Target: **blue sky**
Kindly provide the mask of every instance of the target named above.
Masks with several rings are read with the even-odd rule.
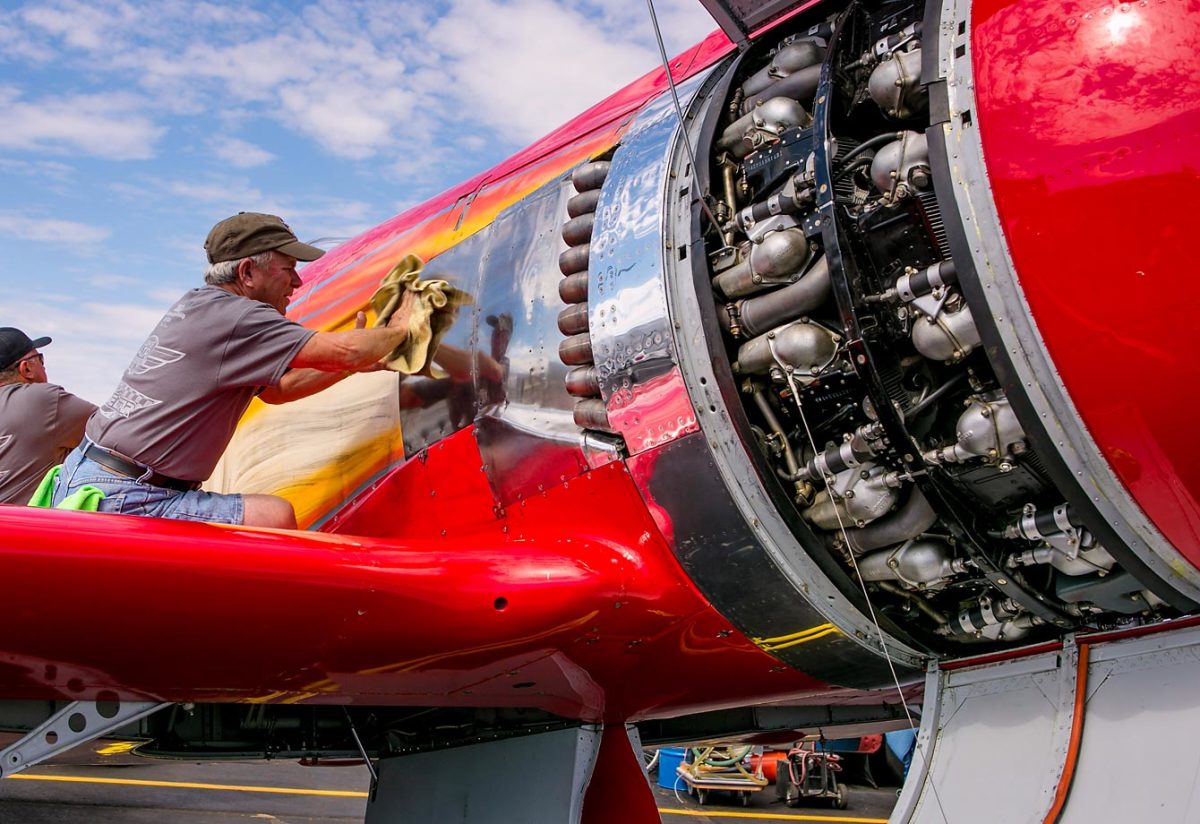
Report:
[[[303,239],[351,237],[501,160],[659,63],[645,0],[466,0],[431,2],[329,0],[306,4],[54,0],[23,4],[0,1],[0,324],[55,337],[46,351],[49,379],[94,402],[103,402],[148,331],[180,293],[202,282],[204,237],[213,222],[243,209],[281,214]],[[696,42],[716,27],[696,0],[655,0],[671,54]]]

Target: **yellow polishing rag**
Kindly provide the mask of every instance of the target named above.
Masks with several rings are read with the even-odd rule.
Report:
[[[369,304],[376,314],[373,327],[385,326],[399,306],[405,291],[417,293],[418,301],[412,313],[406,340],[385,358],[388,369],[407,374],[417,374],[432,377],[445,377],[439,370],[435,371],[432,364],[432,356],[445,332],[453,322],[458,308],[471,301],[469,296],[443,279],[422,279],[423,262],[416,255],[407,255],[385,276],[379,288],[370,299]]]

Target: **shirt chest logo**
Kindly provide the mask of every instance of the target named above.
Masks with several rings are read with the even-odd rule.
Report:
[[[160,345],[157,335],[151,335],[143,344],[131,362],[127,371],[132,375],[140,375],[152,370],[175,362],[183,358],[186,354]]]

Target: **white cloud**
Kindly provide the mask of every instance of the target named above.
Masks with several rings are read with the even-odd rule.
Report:
[[[62,219],[33,217],[14,213],[0,213],[0,235],[7,235],[18,239],[59,244],[93,244],[104,240],[110,236],[109,230],[104,228]]]
[[[103,9],[77,3],[69,3],[60,8],[42,7],[27,7],[21,11],[21,16],[27,24],[50,35],[60,38],[66,45],[89,50],[99,49],[106,43],[105,30],[120,24],[120,20],[111,18]]]
[[[243,181],[235,182],[224,180],[220,181],[200,182],[178,180],[165,183],[164,189],[169,195],[208,204],[220,205],[224,209],[233,209],[233,211],[264,211],[265,209],[256,205],[265,201],[264,195],[259,189],[249,186]]]
[[[430,32],[429,40],[447,59],[448,87],[463,106],[509,139],[523,141],[534,140],[653,65],[648,49],[610,39],[581,13],[546,0],[469,0],[457,0],[449,13]]]
[[[264,165],[274,160],[276,156],[270,152],[250,142],[236,138],[228,137],[222,137],[214,140],[212,144],[213,151],[216,157],[237,168],[251,168]]]
[[[280,101],[288,112],[290,122],[335,154],[353,158],[368,158],[381,147],[394,143],[399,125],[411,119],[416,107],[417,97],[413,92],[400,89],[374,89],[362,83],[360,78],[344,75],[317,79],[311,82],[286,86],[281,90]]]
[[[135,278],[127,275],[107,274],[94,274],[86,277],[86,280],[89,285],[102,289],[121,287],[136,286],[139,281]]]
[[[168,287],[161,287],[148,290],[146,296],[155,302],[156,305],[161,305],[164,310],[175,303],[182,295],[186,290]],[[156,317],[153,323],[157,323],[158,318]],[[148,327],[146,331],[149,332],[152,327]],[[201,285],[198,281],[195,286]]]
[[[659,63],[649,19],[641,0],[455,0],[444,13],[431,4],[356,0],[322,0],[302,6],[291,19],[268,19],[258,10],[170,0],[153,5],[135,0],[49,0],[19,15],[30,32],[66,50],[65,58],[86,56],[87,69],[134,83],[154,97],[159,114],[198,114],[236,109],[241,123],[249,112],[305,135],[334,155],[354,159],[421,149],[435,139],[444,145],[493,131],[517,145],[537,138]],[[672,51],[706,35],[713,26],[693,0],[658,0],[657,9]]]
[[[205,216],[199,223],[214,222],[240,211],[258,211],[282,216],[303,239],[334,238],[350,238],[365,231],[393,214],[363,200],[326,196],[310,195],[301,199],[293,196],[269,194],[240,178],[210,178],[203,181],[147,179],[134,186],[130,184],[114,184],[112,188],[126,197],[135,198],[142,203],[158,201],[190,202],[198,205]],[[199,258],[203,235],[198,238],[167,239],[163,242],[176,251],[189,257]]]
[[[455,0],[449,13],[433,27],[428,40],[444,55],[450,82],[446,86],[468,110],[481,117],[487,126],[520,143],[535,140],[661,63],[644,4],[566,4],[545,0]],[[660,15],[680,24],[687,18],[702,21],[687,28],[705,33],[713,27],[693,8],[680,15],[676,4],[658,4],[670,8],[666,15],[660,7]],[[682,41],[676,25],[669,46],[676,50],[692,43],[692,38]]]
[[[55,54],[53,48],[34,42],[20,26],[11,24],[0,17],[0,60],[17,61],[25,61],[36,64],[50,62]]]
[[[12,89],[0,89],[0,121],[5,125],[0,131],[0,148],[33,151],[76,151],[99,157],[117,160],[152,158],[155,144],[167,130],[154,124],[150,117],[140,111],[144,101],[130,94],[118,92],[48,98],[26,102]]]
[[[0,158],[0,173],[26,176],[61,182],[65,182],[73,177],[75,170],[73,166],[56,161],[44,160],[27,161],[10,158]]]

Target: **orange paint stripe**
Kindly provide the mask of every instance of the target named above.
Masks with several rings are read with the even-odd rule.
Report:
[[[1071,734],[1063,770],[1059,780],[1054,801],[1044,820],[1044,824],[1056,824],[1061,815],[1071,788],[1078,757],[1084,722],[1090,652],[1089,644],[1078,644],[1077,678]]]

